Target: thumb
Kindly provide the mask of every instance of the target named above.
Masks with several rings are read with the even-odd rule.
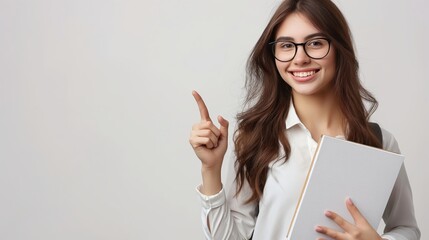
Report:
[[[229,122],[221,116],[218,116],[218,121],[220,125],[220,130],[221,134],[227,138],[228,136],[228,132]]]

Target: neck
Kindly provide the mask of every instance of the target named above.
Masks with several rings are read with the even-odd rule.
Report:
[[[293,101],[297,114],[301,121],[307,128],[316,142],[319,142],[321,135],[336,136],[345,136],[345,131],[344,118],[337,101],[333,94],[329,94],[328,96],[307,96],[293,93]]]

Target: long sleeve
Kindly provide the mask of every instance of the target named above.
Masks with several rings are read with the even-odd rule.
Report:
[[[215,240],[230,240],[249,239],[251,236],[254,228],[256,216],[256,203],[244,204],[252,192],[246,181],[242,189],[238,195],[235,194],[236,184],[234,180],[235,174],[234,168],[232,166],[228,172],[227,179],[225,186],[218,194],[211,196],[206,196],[199,191],[199,187],[197,187],[197,191],[201,199],[202,207],[201,215],[203,227],[203,231],[206,239]]]
[[[309,168],[311,156],[317,146],[306,129],[295,123],[289,114],[289,128],[287,133],[291,143],[291,154],[287,162],[274,161],[269,169],[263,197],[260,203],[244,204],[253,192],[246,180],[242,189],[236,196],[235,171],[233,161],[225,166],[229,167],[223,189],[218,194],[211,196],[205,196],[198,191],[202,205],[202,218],[203,228],[206,239],[217,240],[226,240],[249,239],[253,234],[253,240],[278,239],[284,239],[292,218]],[[382,237],[389,240],[420,240],[420,233],[415,218],[410,184],[404,166],[403,166],[397,179],[385,210],[383,217],[386,224],[385,232]],[[393,135],[383,129],[383,148],[389,151],[399,153],[399,147]],[[258,204],[260,211],[256,219],[256,208]]]
[[[390,240],[419,240],[421,235],[415,217],[412,194],[411,188],[406,171],[405,167],[403,164],[393,189],[384,213],[383,215],[383,219],[386,225],[382,238]],[[383,131],[383,140],[385,149],[393,152],[400,153],[397,142],[391,134],[384,130]]]

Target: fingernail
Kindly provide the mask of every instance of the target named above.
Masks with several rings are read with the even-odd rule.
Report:
[[[354,204],[350,197],[349,198],[348,197],[346,201],[347,203],[348,204],[351,206],[354,205]]]
[[[330,217],[332,217],[333,213],[330,211],[325,211],[325,216]]]
[[[315,231],[319,232],[323,232],[321,231],[323,230],[321,226],[316,226],[315,229]]]

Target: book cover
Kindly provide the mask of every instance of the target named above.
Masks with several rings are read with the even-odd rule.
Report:
[[[399,172],[404,160],[404,156],[376,148],[328,136],[323,136],[313,157],[309,172],[293,219],[289,228],[287,239],[292,240],[301,240],[316,239],[320,237],[330,239],[314,230],[317,225],[325,226],[342,231],[335,223],[324,215],[325,210],[330,210],[339,214],[349,222],[354,223],[353,219],[347,209],[345,202],[346,198],[350,197],[363,215],[372,226],[377,229]]]

